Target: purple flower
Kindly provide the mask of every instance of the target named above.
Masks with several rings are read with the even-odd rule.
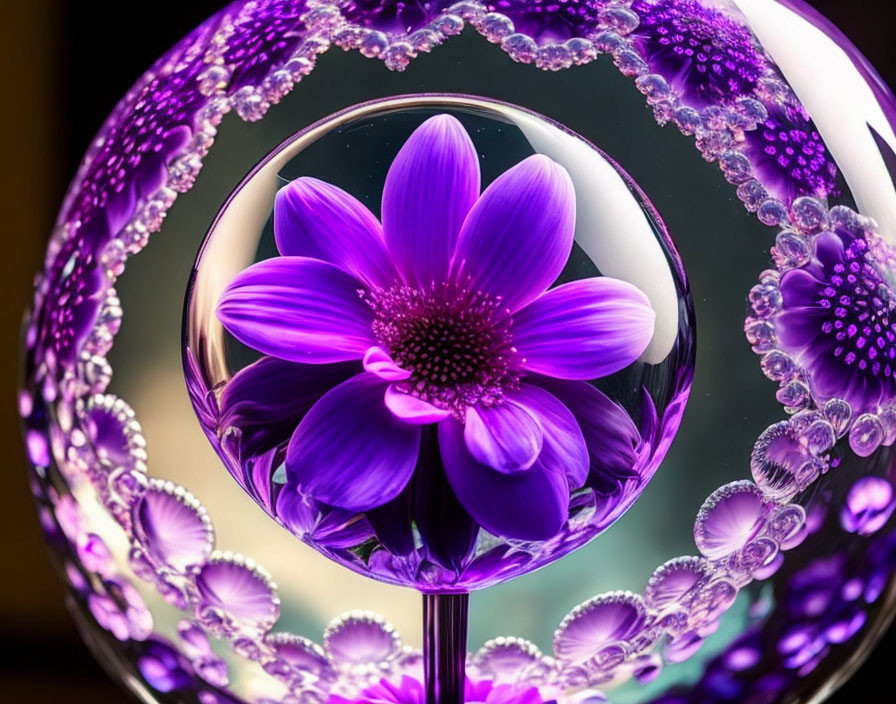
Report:
[[[423,684],[417,679],[405,674],[397,685],[385,679],[361,692],[359,697],[347,699],[334,694],[329,697],[326,704],[426,704],[426,694]],[[468,704],[551,704],[543,699],[537,688],[520,684],[494,684],[492,680],[483,680],[474,682],[468,678],[465,683],[464,702]]]
[[[782,311],[777,318],[777,329],[782,348],[796,358],[809,372],[812,390],[821,401],[839,397],[851,403],[854,416],[874,410],[881,401],[891,398],[896,390],[896,318],[893,314],[893,306],[896,301],[893,290],[869,257],[868,241],[841,228],[837,233],[824,233],[815,240],[815,256],[805,268],[788,271],[781,279]]]
[[[221,403],[225,413],[269,413],[244,439],[251,444],[270,431],[279,438],[291,431],[284,463],[288,482],[321,504],[372,517],[419,491],[421,483],[439,485],[441,471],[464,512],[492,534],[512,539],[543,540],[555,536],[568,519],[570,491],[585,484],[590,469],[588,435],[608,430],[600,418],[578,421],[570,407],[538,381],[543,377],[567,380],[564,396],[595,394],[588,381],[613,374],[637,360],[653,335],[654,313],[643,293],[628,283],[601,276],[552,287],[571,254],[575,225],[575,191],[567,171],[544,155],[533,155],[505,172],[481,193],[478,158],[470,138],[456,118],[441,114],[426,121],[403,145],[387,174],[382,201],[382,223],[354,197],[332,185],[308,177],[294,180],[277,194],[273,228],[281,256],[255,264],[239,274],[220,298],[217,317],[239,341],[269,356],[236,376],[248,403]],[[465,521],[448,503],[443,514],[416,526],[434,535]]]
[[[768,118],[756,130],[745,132],[746,152],[761,177],[762,182],[774,196],[788,203],[801,196],[813,196],[821,198],[839,195],[837,183],[838,171],[817,129],[802,106],[796,105],[786,106],[768,105]]]
[[[631,7],[640,17],[640,23],[635,34],[639,47],[645,55],[652,71],[665,77],[684,101],[697,107],[718,103],[729,103],[739,97],[752,93],[766,68],[766,61],[758,49],[749,29],[718,9],[710,9],[697,0],[636,0]]]

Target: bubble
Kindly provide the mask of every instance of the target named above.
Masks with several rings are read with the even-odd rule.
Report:
[[[891,483],[885,479],[878,477],[867,477],[856,482],[849,491],[846,501],[841,513],[841,522],[845,530],[862,535],[871,535],[880,530],[888,521],[896,505],[896,496]]]
[[[222,210],[200,253],[187,300],[187,383],[208,436],[233,476],[275,519],[313,547],[361,573],[426,590],[481,588],[551,562],[607,529],[637,499],[656,469],[680,420],[692,373],[693,319],[680,260],[654,207],[609,155],[540,115],[512,106],[468,98],[418,96],[370,104],[329,118],[285,142],[245,179]],[[570,499],[579,503],[599,494],[603,510],[580,518]],[[532,557],[517,566],[501,556],[511,540]],[[497,498],[514,491],[514,509]],[[610,486],[625,486],[614,499],[605,494]]]

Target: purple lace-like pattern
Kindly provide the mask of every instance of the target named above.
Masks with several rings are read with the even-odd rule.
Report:
[[[190,693],[204,704],[232,702],[227,663],[211,648],[209,637],[231,643],[233,656],[258,663],[274,695],[257,694],[257,703],[325,702],[330,692],[362,702],[366,689],[419,673],[420,654],[403,647],[393,628],[371,613],[355,612],[330,623],[320,645],[301,636],[271,630],[280,614],[276,588],[268,574],[250,559],[216,549],[212,523],[199,501],[180,486],[146,477],[146,448],[139,425],[126,403],[105,393],[112,371],[106,358],[123,315],[113,287],[128,257],[140,251],[178,195],[190,189],[224,114],[233,108],[246,120],[256,120],[313,69],[315,57],[333,44],[381,59],[395,71],[470,25],[517,61],[556,71],[608,54],[644,95],[661,125],[672,121],[732,183],[745,207],[767,225],[780,228],[772,253],[775,264],[752,290],[746,332],[766,375],[781,385],[777,396],[791,417],[770,427],[757,442],[750,464],[755,481],[737,481],[712,493],[698,513],[694,533],[698,555],[673,559],[657,569],[642,593],[616,592],[599,595],[573,609],[557,630],[550,656],[518,638],[495,638],[469,657],[470,678],[504,684],[537,683],[543,701],[559,690],[578,691],[633,677],[648,682],[666,662],[682,661],[695,652],[743,587],[782,568],[783,554],[813,534],[812,516],[792,500],[822,473],[837,470],[830,450],[842,436],[861,457],[896,441],[896,415],[889,378],[893,250],[875,234],[873,224],[845,207],[829,208],[825,198],[835,193],[836,170],[811,125],[795,110],[796,98],[734,16],[717,14],[700,3],[635,2],[543,3],[315,3],[260,0],[235,4],[209,20],[154,66],[121,102],[91,147],[70,191],[51,242],[26,331],[26,385],[18,398],[41,525],[68,557],[64,568],[77,600],[109,637],[132,646],[141,675],[157,691]],[[841,642],[862,628],[864,606],[876,600],[892,570],[892,541],[883,537],[861,585],[845,584],[822,612],[810,608],[799,633],[781,635],[795,666],[781,676],[807,671],[831,643]],[[881,528],[893,512],[893,487],[884,479],[854,485],[839,517],[845,530],[868,535]],[[129,548],[128,565],[119,564],[98,532],[86,504],[101,506],[118,523]],[[151,591],[185,614],[173,642],[158,635],[143,595]],[[812,565],[788,599],[801,604],[820,576],[841,570],[836,555]],[[716,663],[725,673],[748,672],[755,656],[748,636]],[[840,390],[820,371],[845,364],[849,382]],[[214,412],[214,398],[191,388],[199,407]],[[662,702],[715,701],[700,695],[669,695]],[[792,312],[811,308],[798,335]],[[797,130],[799,154],[780,150]],[[848,299],[841,317],[834,302],[838,295]],[[821,360],[812,334],[830,354]],[[849,343],[838,340],[842,318]]]

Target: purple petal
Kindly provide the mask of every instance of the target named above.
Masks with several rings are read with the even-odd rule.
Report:
[[[418,467],[414,481],[414,518],[423,543],[423,548],[429,560],[460,573],[475,545],[479,527],[459,503],[447,479],[439,449],[437,428],[432,426],[424,431]]]
[[[512,401],[523,406],[535,417],[543,432],[544,442],[542,452],[538,459],[539,464],[559,467],[566,473],[571,487],[577,488],[585,484],[589,469],[589,457],[585,439],[578,423],[572,412],[556,397],[544,389],[530,384],[523,384],[518,391],[513,392]]]
[[[302,420],[291,439],[287,452],[286,467],[289,478],[297,482],[303,491],[325,504],[354,511],[365,511],[381,505],[396,497],[406,485],[414,471],[420,443],[420,428],[395,417],[383,403],[384,383],[373,375],[362,373],[337,386],[322,397]]]
[[[386,550],[393,555],[407,556],[415,552],[415,542],[411,515],[413,507],[413,494],[410,481],[408,486],[394,499],[376,508],[366,512],[365,516],[379,541]]]
[[[463,425],[453,419],[448,419],[439,424],[439,442],[446,475],[460,503],[473,518],[489,532],[505,538],[524,540],[544,540],[555,536],[566,522],[568,514],[569,488],[564,472],[559,467],[545,467],[538,463],[526,471],[509,474],[498,472],[477,462],[470,454],[464,441]]]
[[[398,366],[386,350],[378,346],[373,346],[366,352],[362,361],[365,370],[373,374],[386,381],[393,382],[406,380],[411,376],[411,372]]]
[[[533,414],[524,406],[506,398],[504,403],[492,407],[474,406],[468,408],[464,430],[464,437],[467,448],[474,459],[481,464],[503,473],[513,473],[530,468],[539,456],[543,445],[543,431]]]
[[[825,285],[805,269],[792,269],[784,274],[781,280],[782,303],[785,308],[792,308],[812,306],[817,303],[819,291]]]
[[[442,409],[400,390],[393,384],[386,389],[384,400],[386,407],[399,419],[407,423],[418,425],[436,423],[450,416],[450,411]]]
[[[227,330],[243,343],[263,353],[289,361],[316,364],[361,359],[369,347],[375,343],[371,332],[372,312],[359,295],[360,286],[357,280],[333,264],[302,257],[279,257],[255,264],[238,274],[222,295],[217,310],[217,315]]]
[[[274,502],[276,490],[280,486],[273,484],[272,479],[278,468],[283,464],[285,453],[285,447],[275,447],[262,453],[243,463],[241,474],[236,477],[243,489],[270,514],[274,512]]]
[[[387,244],[394,260],[409,284],[424,287],[445,280],[451,256],[463,222],[479,195],[480,179],[478,157],[468,134],[455,118],[443,114],[428,119],[407,140],[392,163],[385,182],[382,205],[383,226]]]
[[[636,361],[645,350],[653,335],[655,315],[646,296],[632,284],[607,277],[585,279],[562,285],[547,292],[514,316],[514,342],[529,371],[559,378],[589,380],[611,375]]]
[[[392,285],[398,277],[386,247],[379,221],[365,206],[351,195],[335,186],[313,178],[306,177],[294,180],[278,191],[275,203],[274,232],[278,250],[283,256],[300,256],[319,259],[335,264],[369,285],[386,288]]]
[[[817,238],[815,242],[815,250],[816,256],[823,267],[828,271],[832,271],[837,264],[843,263],[845,256],[846,256],[844,242],[839,236],[832,233],[822,233]]]
[[[822,327],[828,312],[821,308],[795,308],[786,310],[778,315],[776,319],[776,330],[779,338],[784,345],[790,349],[799,351],[801,348],[818,344],[826,347],[831,345],[825,345],[825,340],[817,339],[823,337]],[[810,355],[819,352],[818,348],[807,350]]]
[[[587,383],[541,378],[537,382],[557,397],[574,415],[582,431],[590,457],[591,481],[599,486],[616,485],[619,481],[632,477],[637,462],[636,449],[640,441],[640,435],[632,419],[625,411],[599,390]]]
[[[225,386],[221,398],[221,418],[219,426],[223,428],[234,427],[240,430],[239,446],[241,459],[262,453],[288,440],[302,418],[320,397],[331,388],[343,382],[358,371],[357,363],[340,363],[325,365],[308,365],[289,362],[273,357],[265,357],[238,372]]]
[[[277,499],[276,508],[276,515],[283,523],[286,528],[299,537],[335,549],[350,549],[372,537],[372,531],[368,522],[353,512],[317,505],[312,499],[301,494],[295,484],[289,482],[282,489]]]
[[[499,176],[485,191],[473,207],[463,225],[452,261],[452,275],[455,281],[494,296],[501,296],[512,311],[518,310],[541,294],[556,280],[566,263],[572,248],[575,226],[575,193],[572,181],[564,168],[544,155],[533,155]]]

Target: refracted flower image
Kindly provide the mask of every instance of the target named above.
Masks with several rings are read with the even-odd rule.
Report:
[[[311,175],[288,179],[275,195],[272,217],[276,255],[249,265],[233,276],[216,300],[214,313],[228,335],[256,360],[238,370],[210,397],[200,388],[190,389],[196,406],[212,422],[231,471],[246,491],[288,530],[331,557],[381,579],[429,589],[481,587],[526,572],[583,545],[615,521],[638,496],[666,450],[683,408],[690,371],[681,369],[661,400],[663,409],[631,373],[654,338],[657,315],[646,293],[634,284],[573,263],[579,195],[567,167],[541,152],[517,160],[483,184],[480,153],[460,119],[439,111],[420,121],[393,154],[382,183],[380,214],[345,189]]]
[[[896,316],[893,311],[896,300],[889,278],[876,262],[864,233],[840,226],[837,231],[819,235],[814,243],[814,255],[805,267],[786,272],[781,279],[782,309],[776,320],[778,335],[783,349],[797,359],[808,371],[813,392],[823,400],[838,398],[848,402],[856,416],[876,409],[892,397],[896,386]]]

